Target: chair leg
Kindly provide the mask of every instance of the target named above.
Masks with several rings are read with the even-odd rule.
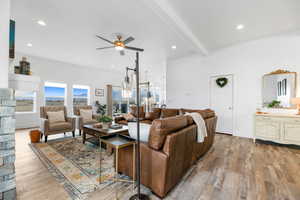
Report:
[[[43,137],[43,133],[41,133],[41,139],[40,137],[41,141]]]
[[[72,134],[74,138],[75,136],[75,131],[72,131]]]
[[[79,135],[81,136],[82,131],[83,130],[79,129]]]
[[[48,136],[46,134],[45,137],[45,143],[47,143]]]

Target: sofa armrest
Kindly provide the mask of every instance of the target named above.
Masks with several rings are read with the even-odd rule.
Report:
[[[72,129],[75,130],[76,126],[76,117],[68,117],[66,118],[67,122],[68,122],[72,124]]]
[[[154,193],[163,198],[167,192],[166,188],[167,178],[167,171],[169,168],[169,156],[164,153],[165,152],[155,150],[149,147],[147,143],[142,142],[140,147],[141,153],[141,183],[147,187],[151,188]],[[119,150],[118,163],[118,171],[128,176],[133,177],[133,146],[129,146]]]
[[[123,116],[119,116],[114,118],[115,122],[116,123],[120,122],[118,121],[126,120]]]
[[[40,128],[42,133],[45,134],[49,131],[49,120],[44,118],[40,118]]]

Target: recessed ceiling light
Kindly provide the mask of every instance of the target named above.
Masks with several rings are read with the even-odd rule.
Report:
[[[176,45],[173,45],[171,48],[174,50],[177,48]]]
[[[236,26],[237,31],[238,30],[240,30],[244,29],[244,25],[242,24],[240,24]]]
[[[33,46],[32,43],[27,43],[27,44],[28,47],[32,47]]]
[[[46,26],[47,24],[46,25],[45,21],[41,20],[38,20],[37,23],[42,26]]]

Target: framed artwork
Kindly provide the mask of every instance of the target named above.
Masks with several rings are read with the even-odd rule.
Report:
[[[9,40],[9,58],[14,59],[15,57],[15,21],[11,20],[10,21],[10,25]]]
[[[95,96],[104,97],[104,89],[95,89]]]

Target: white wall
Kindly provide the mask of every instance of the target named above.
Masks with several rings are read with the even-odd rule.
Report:
[[[16,116],[17,124],[17,128],[26,128],[39,126],[39,107],[44,105],[44,90],[43,86],[45,81],[64,83],[68,84],[67,93],[67,105],[69,114],[72,114],[72,85],[86,85],[90,86],[91,95],[91,99],[90,103],[93,104],[97,99],[102,103],[106,103],[106,84],[117,85],[121,85],[125,75],[125,66],[124,70],[114,71],[106,71],[102,69],[99,69],[82,66],[78,66],[71,64],[47,59],[33,56],[25,55],[21,53],[17,53],[14,61],[10,67],[10,72],[13,73],[14,69],[14,65],[19,65],[22,56],[26,56],[31,64],[31,70],[34,76],[39,76],[41,79],[40,90],[37,94],[37,113],[24,114],[18,113]],[[160,62],[162,63],[144,64],[141,68],[141,74],[142,78],[141,81],[150,81],[153,86],[161,88],[161,95],[163,98],[164,103],[165,101],[166,88],[165,84],[166,62]],[[105,97],[95,97],[94,94],[95,88],[101,88],[105,89]]]
[[[41,78],[40,89],[37,95],[37,112],[30,114],[16,114],[17,128],[21,128],[34,127],[39,126],[39,107],[44,105],[44,82],[47,81],[62,83],[66,83],[68,87],[67,88],[67,105],[69,114],[72,114],[72,85],[86,85],[90,86],[91,96],[90,103],[93,105],[96,99],[103,103],[106,103],[106,85],[111,84],[115,85],[120,84],[123,77],[123,73],[106,71],[98,69],[81,66],[76,66],[72,64],[65,63],[32,56],[25,55],[28,59],[31,64],[31,69],[34,76],[38,76]],[[95,88],[100,88],[105,89],[105,97],[95,97],[94,94]],[[17,53],[16,58],[13,64],[17,65],[23,55],[24,54]],[[13,72],[13,66],[12,64],[10,71]]]
[[[7,88],[8,86],[8,76],[9,56],[9,30],[10,10],[10,0],[1,0],[0,5],[0,31],[1,35],[0,40],[0,50],[1,48],[0,55],[0,88]]]
[[[170,60],[167,64],[167,103],[168,107],[209,108],[209,77],[215,75],[234,74],[234,135],[245,137],[253,137],[253,116],[257,107],[262,104],[261,90],[262,88],[262,75],[278,69],[284,69],[298,72],[299,78],[300,66],[300,37],[296,35],[287,35],[283,36],[274,37],[253,41],[224,49],[206,57],[196,55],[176,60]],[[298,95],[300,95],[299,79],[298,77]]]

